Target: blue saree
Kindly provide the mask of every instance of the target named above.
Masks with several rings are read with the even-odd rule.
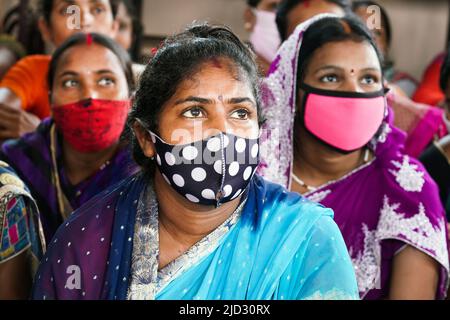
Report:
[[[159,245],[158,240],[158,205],[152,184],[138,174],[103,192],[76,211],[58,231],[52,241],[37,273],[33,293],[33,299],[101,299],[120,300],[131,299],[184,300],[199,299],[203,300],[338,299],[359,299],[354,271],[345,244],[338,228],[332,218],[332,211],[290,192],[255,175],[235,212],[224,223],[178,258],[162,269],[158,270]]]

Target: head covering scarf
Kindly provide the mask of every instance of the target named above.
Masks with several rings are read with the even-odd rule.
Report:
[[[392,113],[389,109],[379,132],[369,143],[369,147],[375,154],[374,159],[337,180],[329,182],[312,192],[305,194],[306,197],[333,209],[335,213],[335,220],[340,228],[350,253],[357,277],[361,297],[367,299],[379,299],[388,297],[390,276],[394,256],[408,244],[436,260],[440,266],[440,278],[436,298],[444,298],[447,290],[449,264],[445,212],[440,201],[437,187],[418,161],[404,154],[405,133],[392,126]],[[304,34],[311,24],[327,17],[337,17],[333,15],[319,15],[297,27],[290,37],[280,48],[276,57],[262,86],[263,111],[266,121],[260,143],[261,151],[261,162],[259,173],[267,179],[291,188],[294,155],[294,123],[297,104],[296,80],[299,62],[298,58]]]

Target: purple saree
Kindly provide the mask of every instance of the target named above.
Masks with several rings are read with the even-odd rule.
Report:
[[[28,134],[17,140],[11,140],[4,143],[1,148],[0,159],[10,164],[30,190],[31,194],[36,201],[45,236],[46,244],[50,242],[59,225],[74,211],[98,193],[110,186],[137,172],[138,168],[126,147],[120,147],[114,156],[108,161],[93,175],[77,185],[71,185],[63,168],[60,138],[54,130],[53,120],[49,118],[44,120],[35,132]],[[52,153],[55,156],[53,160]]]
[[[440,277],[436,297],[440,299],[445,297],[448,286],[449,261],[447,241],[445,212],[440,201],[437,187],[419,162],[404,154],[405,133],[392,126],[392,113],[388,111],[380,135],[372,139],[369,145],[376,156],[373,160],[336,181],[331,181],[304,196],[333,209],[335,213],[335,220],[340,228],[352,259],[357,278],[361,299],[381,299],[388,298],[393,257],[408,245],[409,245],[432,257],[440,266]],[[269,180],[290,188],[292,175],[294,124],[296,105],[296,86],[298,59],[304,33],[313,22],[329,15],[322,15],[314,18],[299,26],[286,42],[280,48],[262,88],[263,108],[267,120],[261,142],[261,163],[258,173]]]

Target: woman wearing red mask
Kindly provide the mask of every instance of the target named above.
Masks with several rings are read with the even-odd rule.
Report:
[[[130,106],[130,97],[134,89],[134,84],[129,56],[124,50],[110,39],[98,34],[76,34],[67,40],[53,55],[48,76],[49,94],[53,116],[44,120],[37,130],[17,140],[11,140],[2,145],[0,158],[11,164],[22,180],[26,183],[37,203],[46,243],[50,241],[59,225],[75,210],[99,192],[134,173],[136,167],[127,148],[119,141]]]
[[[262,137],[260,173],[266,178],[283,185],[334,210],[336,221],[343,235],[355,269],[361,298],[368,299],[425,299],[444,298],[446,294],[449,265],[446,237],[446,219],[436,185],[418,161],[405,155],[403,151],[405,135],[392,125],[391,112],[387,106],[383,84],[382,60],[369,30],[355,18],[339,18],[334,15],[320,15],[300,25],[282,46],[263,86],[263,104],[267,119],[268,137]]]

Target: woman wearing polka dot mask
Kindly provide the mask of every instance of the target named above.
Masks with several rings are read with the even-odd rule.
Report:
[[[216,135],[184,145],[169,144],[153,132],[149,131],[153,143],[155,147],[158,170],[167,183],[181,195],[191,202],[206,205],[213,205],[217,207],[224,203],[238,198],[245,190],[258,165],[259,144],[257,138],[249,139],[222,132]],[[246,120],[245,108],[235,111],[237,121],[251,121],[251,119]],[[196,121],[200,124],[203,122],[193,119],[202,118],[200,112],[197,117],[186,117],[187,121]],[[193,103],[192,98],[184,102],[188,105]],[[190,96],[190,92],[182,92],[183,96]],[[221,77],[220,72],[216,72],[214,76]],[[215,103],[210,103],[211,108],[216,108]],[[192,113],[197,111],[188,110],[184,113]],[[246,103],[252,105],[250,98]]]
[[[202,24],[191,27],[184,32],[165,41],[144,72],[128,121],[128,127],[135,159],[142,168],[142,172],[112,188],[78,211],[56,234],[38,273],[33,295],[35,299],[214,299],[357,299],[358,295],[355,276],[345,244],[332,217],[332,212],[278,186],[267,182],[254,173],[258,164],[258,140],[262,119],[259,110],[258,75],[253,53],[227,28]]]

